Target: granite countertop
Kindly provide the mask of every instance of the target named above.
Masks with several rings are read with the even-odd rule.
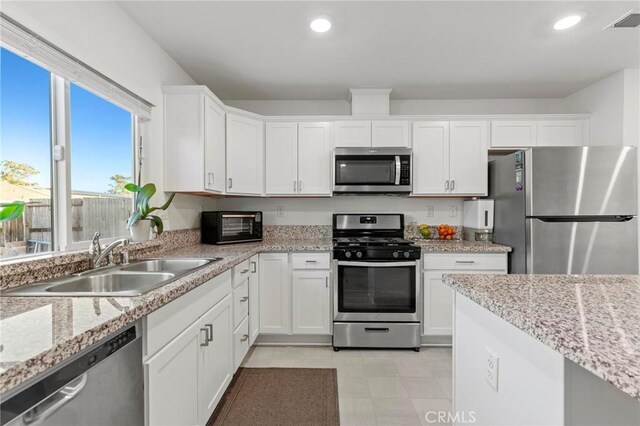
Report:
[[[640,276],[619,275],[464,275],[445,275],[444,283],[500,317],[629,395],[640,401]]]
[[[2,338],[2,349],[0,353],[0,395],[13,390],[35,376],[115,332],[163,306],[259,252],[331,251],[333,247],[331,238],[309,239],[281,238],[266,240],[262,242],[221,246],[192,244],[159,252],[147,253],[142,252],[142,257],[189,257],[206,258],[219,257],[223,259],[143,295],[134,297],[0,297],[0,334]],[[503,253],[509,251],[509,247],[493,244],[458,241],[443,241],[417,240],[424,252],[461,253]],[[85,253],[70,256],[75,261],[73,270],[67,270],[67,274],[88,268]],[[41,265],[44,269],[37,271],[38,276],[50,269],[70,268],[54,258]],[[29,274],[29,268],[19,263],[16,268]]]

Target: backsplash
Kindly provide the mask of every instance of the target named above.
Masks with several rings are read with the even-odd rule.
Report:
[[[332,226],[328,225],[263,225],[263,240],[298,239],[327,239],[332,237]]]
[[[406,239],[415,240],[425,239],[419,230],[417,225],[405,225],[404,235]],[[452,226],[456,231],[454,235],[452,236],[452,240],[462,240],[464,236],[464,230],[463,226]],[[428,240],[439,240],[437,228],[438,225],[427,225],[431,233],[431,238]]]

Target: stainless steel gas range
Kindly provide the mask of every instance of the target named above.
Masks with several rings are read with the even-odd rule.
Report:
[[[350,347],[391,348],[413,348],[417,352],[420,348],[420,320],[421,304],[419,270],[420,247],[403,238],[404,228],[404,214],[333,214],[333,272],[336,282],[334,289],[334,303],[333,344],[334,350]]]

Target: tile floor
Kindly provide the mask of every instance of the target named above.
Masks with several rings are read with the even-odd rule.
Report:
[[[338,376],[338,388],[341,425],[428,425],[425,416],[428,411],[449,411],[451,407],[452,369],[451,348],[422,348],[419,353],[409,350],[342,350],[335,353],[331,347],[256,346],[252,349],[245,359],[243,366],[252,368],[267,367],[310,368],[336,368]]]

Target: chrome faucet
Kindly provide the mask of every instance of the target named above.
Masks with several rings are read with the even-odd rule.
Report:
[[[116,247],[121,244],[126,247],[129,243],[129,239],[125,238],[119,239],[106,246],[104,249],[101,247],[99,239],[101,233],[96,232],[93,237],[89,248],[89,252],[91,256],[91,268],[93,269],[99,267],[101,262],[108,256],[109,260],[109,264],[113,264],[113,257],[112,250]],[[122,251],[122,263],[129,263],[129,255],[127,251]]]

